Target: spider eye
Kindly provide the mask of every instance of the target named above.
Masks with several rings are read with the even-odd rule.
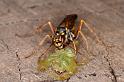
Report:
[[[64,35],[66,33],[62,32],[61,35]]]

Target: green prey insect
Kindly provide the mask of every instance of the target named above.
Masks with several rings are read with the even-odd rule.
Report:
[[[65,80],[69,78],[77,72],[77,69],[78,65],[76,61],[76,57],[74,56],[76,56],[74,52],[75,51],[70,48],[65,48],[63,49],[54,51],[56,52],[51,54],[48,56],[48,58],[42,60],[38,60],[38,65],[37,69],[40,71],[47,71],[49,73],[50,77],[52,77],[56,80]]]

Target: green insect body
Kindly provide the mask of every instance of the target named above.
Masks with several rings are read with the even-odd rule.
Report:
[[[76,62],[76,59],[75,54],[73,50],[69,48],[64,48],[66,49],[56,50],[55,53],[50,54],[48,58],[47,59],[39,60],[38,63],[38,69],[39,71],[43,71],[50,70],[50,72],[49,72],[51,76],[57,80],[63,80],[67,79],[71,76],[76,73],[77,69],[77,65],[78,66]]]

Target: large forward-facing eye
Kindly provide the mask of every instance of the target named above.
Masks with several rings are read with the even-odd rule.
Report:
[[[62,31],[61,35],[65,35],[64,31],[63,33]]]

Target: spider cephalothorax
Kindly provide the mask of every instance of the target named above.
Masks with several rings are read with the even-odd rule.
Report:
[[[52,39],[53,44],[59,49],[61,49],[65,47],[67,45],[74,40],[75,36],[73,32],[69,29],[63,27],[59,27],[59,28],[56,32]]]

